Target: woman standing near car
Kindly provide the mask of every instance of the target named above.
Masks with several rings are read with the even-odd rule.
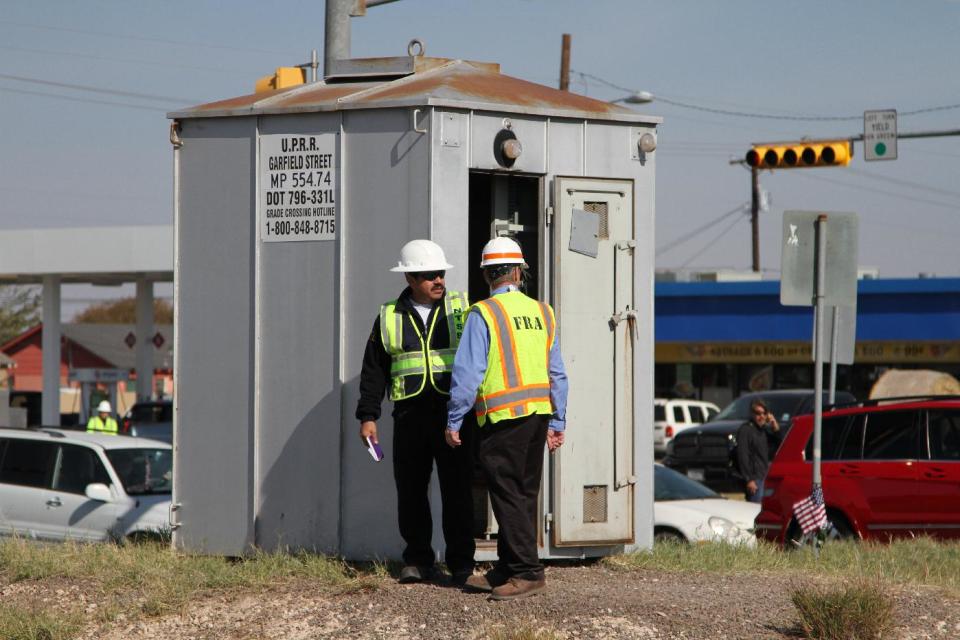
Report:
[[[763,496],[763,482],[770,464],[770,450],[768,432],[776,434],[780,429],[779,424],[762,399],[755,399],[751,404],[751,417],[739,429],[737,435],[737,460],[739,469],[745,483],[745,499],[750,502],[761,503]]]

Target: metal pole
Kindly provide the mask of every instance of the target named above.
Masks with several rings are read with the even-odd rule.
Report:
[[[562,37],[561,57],[559,89],[563,91],[569,91],[570,61],[571,35],[564,33]]]
[[[61,280],[59,275],[44,275],[42,281],[42,315],[43,325],[41,341],[42,351],[42,376],[41,423],[45,426],[60,426],[60,375],[61,353]]]
[[[136,368],[137,381],[136,388],[136,400],[150,400],[153,393],[153,378],[154,368],[153,359],[154,347],[152,340],[154,329],[153,304],[154,306],[153,283],[144,276],[139,276],[136,282]]]
[[[325,27],[324,54],[324,75],[326,76],[332,73],[332,63],[337,60],[350,58],[350,10],[356,0],[326,0]]]
[[[840,310],[839,306],[832,306],[832,329],[830,359],[830,368],[828,404],[833,405],[835,402],[835,396],[837,369],[837,356],[839,337]]]
[[[317,81],[318,70],[319,66],[318,54],[317,49],[312,49],[311,56],[311,61],[310,65],[311,71],[311,82],[314,83]]]
[[[756,167],[751,167],[752,194],[751,197],[751,217],[752,239],[752,268],[754,272],[760,272],[759,235],[759,207],[760,203],[759,172]]]
[[[898,132],[897,139],[913,139],[939,137],[947,137],[960,136],[960,129],[953,129],[951,130],[938,130],[907,132]],[[854,141],[864,141],[863,133],[849,138]]]
[[[815,278],[815,332],[816,342],[815,347],[814,421],[813,448],[813,487],[821,486],[821,449],[823,397],[823,360],[820,347],[823,337],[824,306],[826,249],[826,226],[828,215],[820,214],[816,222],[816,255]]]

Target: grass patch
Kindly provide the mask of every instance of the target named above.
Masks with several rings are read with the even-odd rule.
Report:
[[[4,640],[67,640],[75,636],[81,628],[81,617],[77,614],[67,614],[57,615],[46,612],[34,610],[26,610],[22,608],[0,605],[0,637]]]
[[[854,584],[831,588],[803,586],[794,590],[791,598],[799,614],[800,626],[807,637],[817,640],[878,640],[893,627],[893,601],[877,583],[859,581]]]
[[[654,545],[654,550],[609,557],[603,561],[614,568],[728,573],[749,572],[801,573],[860,579],[876,579],[880,577],[896,583],[936,585],[960,592],[960,544],[934,541],[928,538],[918,538],[885,544],[849,541],[831,541],[825,544],[818,559],[810,548],[783,551],[775,545],[760,541],[755,549],[723,544],[694,545],[663,543]]]
[[[86,590],[95,590],[103,596],[100,600],[119,604],[119,609],[109,613],[112,618],[120,612],[153,616],[178,611],[188,602],[211,593],[261,589],[280,582],[292,580],[310,580],[312,588],[330,593],[339,593],[375,589],[379,582],[374,574],[356,569],[338,559],[307,553],[257,553],[246,559],[234,560],[211,556],[193,556],[173,551],[167,546],[148,543],[120,546],[105,544],[37,544],[25,540],[13,539],[0,542],[0,578],[8,583],[29,580],[63,579],[82,581]]]
[[[501,625],[494,626],[487,629],[484,637],[488,640],[558,640],[559,636],[554,632],[548,629],[540,628],[528,623],[508,627]]]

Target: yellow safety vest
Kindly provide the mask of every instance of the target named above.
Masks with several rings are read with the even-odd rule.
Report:
[[[99,415],[94,415],[88,420],[87,427],[87,433],[95,433],[100,432],[114,435],[118,433],[118,424],[116,420],[110,417],[107,418],[105,422],[100,419]]]
[[[479,389],[476,410],[479,425],[483,426],[488,419],[492,424],[505,419],[519,418],[533,414],[553,414],[553,408],[550,397],[549,356],[555,337],[555,315],[550,305],[530,298],[518,291],[509,291],[475,304],[470,310],[481,314],[489,330],[490,340],[487,369]]]
[[[435,390],[442,394],[449,395],[449,375],[452,371],[454,358],[463,330],[468,303],[466,293],[447,290],[444,300],[444,309],[450,342],[446,348],[432,349],[434,331],[439,313],[434,313],[425,340],[413,318],[403,319],[408,314],[396,312],[397,300],[390,301],[381,306],[379,320],[382,342],[386,351],[391,357],[391,370],[390,399],[395,402],[413,397],[422,392],[428,379]],[[411,327],[419,341],[419,350],[406,352],[403,347],[404,327]],[[438,383],[437,377],[440,373],[445,376],[444,384]]]

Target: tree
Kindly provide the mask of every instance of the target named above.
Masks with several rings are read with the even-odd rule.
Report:
[[[99,302],[88,307],[74,316],[71,322],[78,323],[101,324],[134,324],[136,320],[136,299],[131,297],[121,299]],[[173,308],[171,303],[165,299],[154,299],[154,323],[159,324],[173,324]]]
[[[41,296],[38,287],[32,286],[9,285],[0,287],[0,344],[4,344],[24,331],[40,322]]]

